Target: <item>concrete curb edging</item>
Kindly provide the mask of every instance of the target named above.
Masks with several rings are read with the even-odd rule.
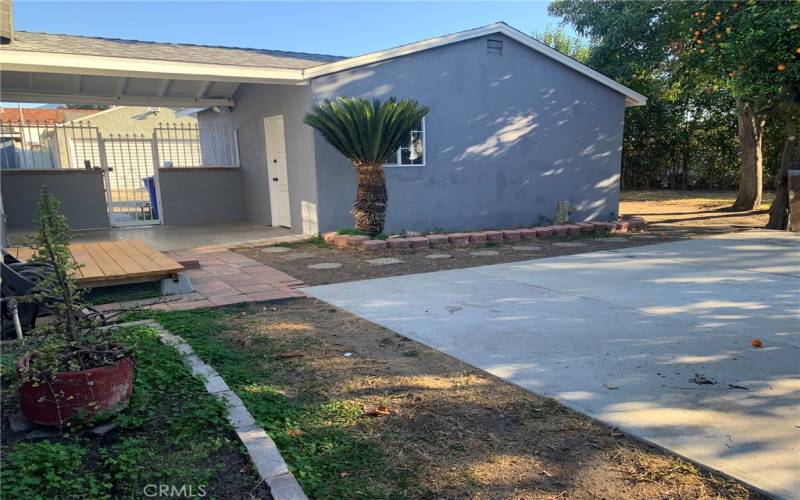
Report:
[[[242,401],[228,386],[224,380],[213,368],[202,361],[192,348],[182,337],[172,334],[154,320],[141,320],[114,325],[114,329],[129,326],[149,326],[158,332],[159,340],[164,344],[174,347],[181,355],[183,363],[191,370],[193,375],[202,380],[208,392],[224,402],[227,408],[227,419],[247,451],[262,480],[267,484],[274,500],[308,500],[302,489],[289,469],[273,440],[268,436],[264,429],[259,426]]]

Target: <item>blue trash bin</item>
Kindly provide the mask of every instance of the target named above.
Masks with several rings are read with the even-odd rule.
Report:
[[[159,210],[157,198],[156,188],[155,181],[153,176],[149,176],[142,179],[144,184],[148,190],[151,209],[151,213],[154,220],[159,220]]]

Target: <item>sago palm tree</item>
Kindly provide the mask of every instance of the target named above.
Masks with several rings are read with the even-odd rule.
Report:
[[[357,176],[357,193],[352,212],[356,228],[374,236],[383,232],[387,202],[387,193],[383,165],[386,159],[395,154],[398,148],[409,140],[411,131],[430,110],[413,100],[398,100],[391,98],[385,101],[345,97],[340,97],[333,101],[327,100],[316,106],[306,115],[304,122],[318,131],[335,148],[353,163]]]

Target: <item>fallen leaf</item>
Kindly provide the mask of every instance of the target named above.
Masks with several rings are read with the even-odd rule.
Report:
[[[280,353],[279,352],[278,357],[285,359],[301,357],[305,356],[304,355],[304,353],[296,351],[292,351],[294,352],[290,352]]]
[[[343,478],[350,476],[350,473],[345,471],[340,473],[339,476]]]
[[[700,385],[713,385],[717,382],[712,381],[714,380],[709,379],[703,375],[696,373],[695,373],[694,377],[689,381],[691,382]]]
[[[385,416],[390,414],[389,410],[386,406],[378,405],[364,405],[362,408],[362,414],[370,416]]]

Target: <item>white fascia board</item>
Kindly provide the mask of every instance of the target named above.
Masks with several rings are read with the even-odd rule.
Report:
[[[24,71],[40,73],[55,73],[99,76],[132,77],[184,80],[208,80],[222,82],[305,84],[301,69],[291,69],[230,65],[194,63],[174,61],[95,56],[0,49],[0,69],[8,71]]]
[[[231,98],[201,98],[155,97],[120,95],[112,96],[61,94],[32,91],[0,91],[0,96],[4,102],[24,102],[70,104],[99,104],[121,106],[150,106],[173,107],[203,107],[224,106],[233,107],[236,102]]]
[[[580,73],[626,96],[626,106],[638,106],[646,104],[647,98],[627,87],[567,56],[539,41],[503,23],[496,23],[487,26],[449,35],[442,36],[394,48],[316,66],[303,70],[303,76],[307,79],[311,79],[341,71],[374,63],[474,38],[500,33],[567,66]]]

